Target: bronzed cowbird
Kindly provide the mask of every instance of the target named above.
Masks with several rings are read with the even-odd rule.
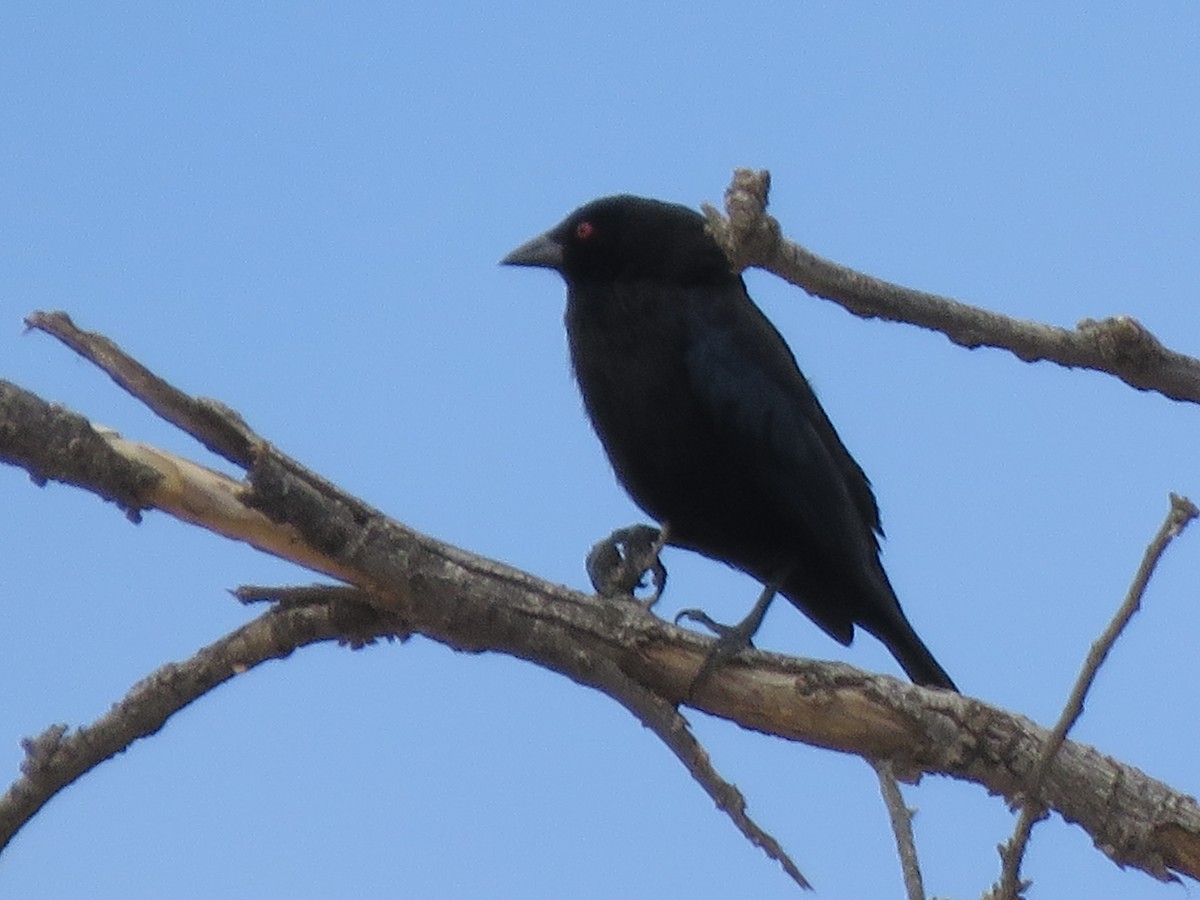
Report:
[[[572,365],[588,414],[620,481],[636,503],[662,525],[668,543],[729,563],[767,586],[755,611],[736,632],[744,647],[776,590],[842,645],[851,643],[855,624],[882,640],[914,683],[957,689],[907,621],[879,559],[880,516],[870,482],[842,442],[782,337],[752,300],[699,213],[679,205],[622,194],[582,206],[549,231],[512,251],[502,263],[556,269],[567,283],[566,325]]]

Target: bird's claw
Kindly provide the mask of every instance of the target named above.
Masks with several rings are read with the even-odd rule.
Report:
[[[706,613],[698,609],[683,609],[675,616],[674,621],[676,625],[685,620],[699,624],[715,634],[716,638],[699,669],[688,686],[686,698],[691,699],[699,688],[706,683],[720,666],[743,651],[754,647],[752,639],[755,630],[747,627],[750,623],[744,621],[736,625],[726,625],[715,621]]]
[[[664,533],[657,528],[647,525],[635,525],[617,530],[591,548],[586,559],[586,568],[593,587],[601,596],[631,598],[650,609],[657,603],[665,586],[668,571],[658,558],[665,541]],[[635,592],[652,585],[654,590],[647,598],[639,598]],[[647,574],[651,580],[647,585]]]
[[[702,610],[694,608],[688,608],[679,611],[673,619],[673,624],[678,625],[683,621],[693,622],[702,626],[718,637],[722,638],[738,630],[738,626],[730,626],[717,622]]]
[[[717,637],[708,656],[726,659],[746,649],[754,649],[753,636],[757,628],[757,622],[744,621],[735,625],[727,625],[717,622],[700,609],[683,609],[674,617],[674,624],[678,625],[683,620],[694,622],[710,630]]]
[[[717,637],[696,674],[690,683],[685,696],[690,699],[720,665],[743,651],[754,647],[752,639],[757,632],[776,592],[776,588],[768,583],[745,619],[733,626],[718,623],[700,609],[683,609],[675,617],[674,621],[677,626],[681,620],[696,622],[714,633]]]

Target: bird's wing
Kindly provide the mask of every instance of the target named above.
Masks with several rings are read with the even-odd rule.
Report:
[[[729,447],[733,456],[754,469],[744,475],[758,480],[765,495],[775,500],[776,514],[784,516],[833,558],[850,554],[863,557],[853,561],[873,565],[878,546],[875,534],[880,533],[878,509],[867,478],[844,446],[781,336],[743,290],[735,303],[710,304],[695,312],[687,362],[691,387],[710,418],[713,433]]]

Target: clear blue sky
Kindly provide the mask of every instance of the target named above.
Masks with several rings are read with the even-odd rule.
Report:
[[[644,519],[615,483],[582,413],[567,367],[557,278],[495,266],[504,253],[589,198],[625,190],[688,203],[717,202],[735,165],[771,168],[774,210],[791,236],[817,252],[881,277],[1051,324],[1127,312],[1184,352],[1200,354],[1200,8],[1193,4],[932,4],[760,3],[92,4],[12,2],[0,8],[0,375],[135,437],[205,461],[205,454],[46,337],[21,334],[28,311],[59,308],[108,335],[184,389],[226,401],[287,452],[419,530],[579,588],[586,548],[613,527]],[[745,842],[660,744],[610,701],[527,664],[496,656],[463,656],[420,639],[361,651],[316,647],[229,683],[52,801],[0,861],[0,896],[52,898],[797,896],[783,872]],[[752,271],[749,289],[787,337],[845,439],[875,483],[889,536],[884,559],[913,623],[966,692],[1051,723],[1088,647],[1118,603],[1174,489],[1200,499],[1198,410],[1092,375],[961,348],[910,327],[864,321]],[[19,737],[96,718],[155,666],[187,656],[249,617],[224,591],[243,582],[307,582],[308,574],[152,513],[136,528],[91,495],[0,470],[0,771],[16,775]],[[824,897],[900,897],[898,866],[872,771],[862,761],[773,740],[691,714],[719,769],[746,792],[752,813],[785,844]],[[1199,532],[1174,547],[1098,684],[1076,736],[1187,791],[1196,792]],[[997,874],[995,847],[1012,829],[1004,803],[973,786],[933,778],[909,793],[931,894],[976,897]],[[1056,819],[1039,827],[1026,869],[1039,897],[1158,898],[1185,894],[1110,865],[1080,832]],[[743,613],[758,587],[717,565],[673,550],[664,613],[699,605],[728,620]],[[866,636],[845,650],[781,606],[768,619],[761,646],[895,673],[890,657]]]

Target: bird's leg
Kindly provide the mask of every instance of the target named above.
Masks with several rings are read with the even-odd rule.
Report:
[[[687,697],[693,696],[697,688],[706,682],[719,665],[744,650],[753,647],[752,639],[758,630],[777,592],[776,584],[770,583],[765,586],[750,613],[738,624],[731,626],[715,622],[710,616],[698,609],[686,609],[679,612],[674,619],[676,625],[682,620],[697,622],[716,634],[717,638],[697,673],[689,685]]]
[[[667,527],[665,523],[660,530],[648,525],[637,525],[619,529],[592,547],[586,558],[586,566],[589,577],[597,593],[606,597],[628,597],[636,600],[649,609],[657,603],[665,586],[668,573],[658,557],[667,540]],[[649,598],[641,599],[635,593],[637,588],[647,586],[645,577],[649,573],[653,591]]]

